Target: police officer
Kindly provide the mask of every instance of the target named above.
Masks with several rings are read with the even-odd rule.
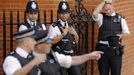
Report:
[[[48,34],[46,30],[42,31],[38,31],[36,34],[38,35],[38,38],[36,38],[37,43],[35,47],[35,51],[33,53],[36,57],[36,54],[45,54],[43,55],[47,57],[47,60],[43,63],[40,64],[39,67],[41,71],[41,75],[63,75],[65,74],[61,72],[61,67],[59,66],[68,67],[66,68],[70,67],[71,63],[71,57],[69,56],[61,55],[59,56],[59,54],[57,59],[57,55],[53,52],[55,51],[51,51],[52,41],[47,35]],[[58,57],[60,60],[59,62]]]
[[[26,14],[25,18],[26,16],[25,21],[21,26],[20,24],[19,31],[24,30],[30,28],[34,28],[36,30],[46,30],[46,28],[44,24],[43,24],[39,21],[38,20],[39,8],[37,2],[33,0],[29,0],[26,6],[25,16]]]
[[[53,39],[53,50],[55,50],[61,53],[68,55],[73,55],[75,50],[75,44],[78,43],[78,39],[79,39],[77,32],[75,30],[72,25],[68,24],[68,20],[70,16],[71,11],[69,5],[66,1],[61,1],[58,6],[58,12],[59,20],[51,25],[49,28],[49,34],[51,39]],[[81,73],[80,66],[72,66],[71,68],[67,69],[67,70],[69,74],[70,75],[81,75]]]
[[[99,27],[99,32],[98,39],[97,50],[105,51],[104,52],[104,54],[103,54],[101,59],[98,62],[98,64],[100,75],[109,75],[110,69],[111,71],[111,75],[121,75],[122,56],[123,54],[123,47],[121,43],[122,37],[126,36],[126,35],[130,34],[126,21],[123,16],[122,16],[119,14],[115,12],[112,2],[112,0],[102,0],[102,2],[94,9],[93,14],[93,19],[98,23]],[[102,13],[100,13],[103,8],[104,12]]]
[[[91,53],[86,54],[79,56],[73,56],[62,54],[60,54],[57,52],[52,51],[51,48],[52,44],[51,46],[52,40],[50,39],[49,38],[47,34],[47,32],[45,29],[44,31],[40,31],[36,32],[36,33],[38,37],[36,39],[37,42],[35,47],[35,51],[32,53],[36,56],[38,54],[45,54],[43,55],[47,58],[46,61],[38,65],[38,67],[39,67],[41,71],[41,75],[64,75],[66,74],[61,72],[61,68],[60,66],[67,68],[68,68],[72,65],[78,65],[83,63],[87,61],[88,60],[92,59],[97,60],[102,56],[100,55],[104,53],[100,51],[95,51]],[[82,61],[79,61],[80,60]]]
[[[10,55],[7,56],[4,61],[3,65],[3,69],[6,75],[39,75],[40,71],[38,67],[36,66],[39,64],[45,61],[46,58],[45,58],[44,54],[39,54],[35,57],[32,57],[34,56],[30,53],[34,50],[34,47],[36,43],[35,39],[33,38],[36,36],[32,36],[35,34],[35,30],[30,28],[31,29],[21,31],[16,33],[15,35],[14,33],[15,39],[16,37],[16,42],[17,46],[15,50],[16,51],[11,52]]]

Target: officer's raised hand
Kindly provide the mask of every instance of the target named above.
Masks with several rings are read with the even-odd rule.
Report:
[[[77,42],[78,44],[79,38],[79,37],[75,29],[71,26],[71,27],[68,28],[70,34],[71,33],[73,36],[76,44]]]
[[[47,57],[43,54],[37,54],[33,60],[32,59],[33,65],[37,65],[43,62],[45,62],[46,58]]]
[[[68,29],[71,34],[75,36],[76,34],[77,36],[77,33],[73,27],[72,26],[68,28]]]
[[[64,27],[62,27],[63,34],[62,32],[63,38],[66,34],[67,36],[67,34],[69,30],[68,28]]]

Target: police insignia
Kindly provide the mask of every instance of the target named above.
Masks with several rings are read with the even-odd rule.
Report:
[[[64,3],[63,2],[62,9],[66,10],[64,9],[67,9],[67,5]]]
[[[36,4],[33,2],[31,6],[33,8],[31,9],[36,9]]]

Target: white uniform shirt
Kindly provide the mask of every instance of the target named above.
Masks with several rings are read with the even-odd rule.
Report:
[[[20,63],[18,59],[12,56],[7,56],[4,61],[3,65],[3,69],[6,75],[13,75],[15,71],[16,71],[21,68],[22,68]],[[22,57],[27,58],[28,54],[26,51],[18,47],[16,49],[16,53],[17,53]]]
[[[72,57],[68,55],[60,54],[57,52],[53,52],[55,53],[55,57],[58,62],[59,63],[61,67],[69,68],[71,65],[72,61]],[[36,56],[37,53],[35,52],[32,53]]]
[[[128,26],[125,19],[121,18],[121,21],[122,33],[125,33],[130,34],[128,27]],[[93,16],[93,19],[98,23],[99,27],[101,27],[103,23],[103,15],[102,14],[98,14],[98,18],[95,19]],[[99,42],[104,44],[108,44],[108,42],[106,41],[99,41]],[[113,12],[111,16],[115,16],[116,15],[115,11],[114,14]]]
[[[72,62],[72,57],[69,55],[60,54],[57,52],[55,52],[55,54],[57,58],[60,65],[61,66],[67,68],[69,68],[71,66]]]
[[[20,25],[19,30],[20,31],[28,29],[27,26],[24,25]],[[30,25],[33,25],[34,23],[34,22],[30,22],[30,20],[28,18],[27,20]],[[45,24],[42,24],[43,31],[44,30],[46,30],[46,28]],[[36,20],[35,23],[35,27],[37,23],[36,24]]]
[[[72,61],[72,57],[67,55],[61,54],[60,54],[57,52],[55,52],[57,58],[60,65],[60,66],[68,68],[71,66]],[[61,35],[61,32],[59,28],[57,27],[59,26],[54,26],[54,27],[51,25],[50,24],[49,31],[49,38],[53,39],[55,36],[60,35]],[[65,27],[64,24],[66,23],[66,28],[68,28],[68,24],[66,20],[66,22],[64,22],[60,19],[59,20],[61,24],[61,25]]]
[[[50,24],[49,31],[49,38],[53,39],[55,36],[60,35],[61,35],[61,32],[59,28],[57,27],[59,26],[54,26],[54,27],[51,25]],[[63,22],[60,18],[59,20],[62,26],[64,26],[65,22]],[[66,20],[66,27],[68,27],[68,24]]]

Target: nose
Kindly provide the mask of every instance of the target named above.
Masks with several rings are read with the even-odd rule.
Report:
[[[35,14],[33,12],[32,16],[33,18]]]

